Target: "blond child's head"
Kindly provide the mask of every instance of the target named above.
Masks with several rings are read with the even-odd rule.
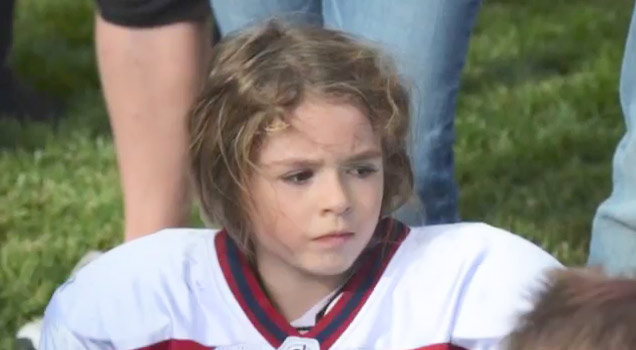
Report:
[[[411,194],[413,181],[406,149],[409,114],[409,96],[390,61],[377,50],[337,31],[310,27],[289,27],[277,22],[270,22],[263,26],[240,32],[223,40],[215,48],[203,90],[194,106],[189,119],[192,175],[204,214],[215,223],[222,225],[245,253],[266,259],[280,259],[307,272],[320,275],[340,273],[347,269],[371,240],[376,223],[404,203]]]
[[[629,278],[610,277],[603,274],[600,269],[566,269],[555,271],[550,275],[543,291],[537,295],[536,305],[533,310],[524,316],[518,326],[507,339],[507,350],[537,350],[541,349],[570,350],[613,350],[636,349],[636,280]]]

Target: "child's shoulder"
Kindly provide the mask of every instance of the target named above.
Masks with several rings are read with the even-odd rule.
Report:
[[[546,270],[562,267],[560,263],[547,252],[522,237],[498,228],[481,223],[461,223],[412,228],[401,249],[403,253],[397,264],[401,266],[402,274],[407,280],[405,284],[413,289],[415,281],[424,287],[435,285],[435,290],[431,292],[433,300],[443,300],[451,294],[456,304],[456,321],[453,332],[456,340],[499,337],[507,333],[515,322],[518,315],[532,307],[532,293],[542,285]]]
[[[166,229],[121,245],[107,252],[74,274],[61,286],[57,289],[50,302],[45,315],[48,321],[58,322],[78,333],[99,339],[105,330],[117,323],[123,325],[128,323],[145,322],[144,327],[154,328],[153,322],[164,322],[163,317],[153,317],[153,311],[169,308],[173,297],[181,295],[185,298],[175,301],[188,303],[188,295],[206,272],[202,267],[210,258],[216,231],[204,229]],[[101,322],[86,322],[97,319]]]
[[[176,228],[161,230],[157,232],[120,245],[107,252],[78,272],[70,280],[76,283],[85,283],[89,286],[103,281],[111,285],[117,282],[126,283],[128,278],[141,278],[148,281],[154,278],[159,278],[162,274],[180,270],[183,265],[198,259],[207,252],[212,245],[216,230],[204,229]]]
[[[480,265],[486,263],[505,263],[512,266],[529,263],[537,265],[551,265],[558,264],[557,260],[537,245],[520,236],[484,223],[477,223],[467,222],[462,223],[412,227],[406,242],[413,255],[412,259],[420,260],[424,263],[429,263],[431,259],[437,259],[463,261],[469,259]]]

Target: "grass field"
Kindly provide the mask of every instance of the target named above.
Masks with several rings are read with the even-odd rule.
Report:
[[[623,47],[633,0],[485,0],[472,41],[458,106],[456,151],[458,180],[461,187],[461,212],[464,219],[484,221],[515,231],[541,244],[565,262],[571,264],[583,263],[586,256],[591,222],[596,206],[609,194],[611,156],[624,127],[617,98],[618,78]],[[53,290],[65,277],[77,260],[89,249],[106,249],[120,242],[122,225],[121,197],[108,121],[98,86],[92,43],[92,2],[88,0],[19,0],[12,65],[26,81],[66,102],[66,116],[56,125],[32,123],[22,124],[10,119],[0,119],[0,349],[11,349],[13,334],[19,325],[42,312]]]

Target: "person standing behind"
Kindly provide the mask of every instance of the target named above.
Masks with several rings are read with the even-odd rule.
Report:
[[[594,219],[590,247],[589,265],[602,265],[609,273],[616,274],[633,273],[636,269],[636,129],[636,65],[636,13],[633,12],[623,59],[619,91],[621,104],[627,130],[618,145],[613,160],[613,189],[610,197],[599,206]]]
[[[183,226],[188,223],[190,207],[189,184],[182,170],[187,164],[187,143],[185,139],[185,117],[204,77],[204,69],[212,47],[209,5],[205,0],[185,0],[178,3],[172,0],[151,0],[134,3],[116,0],[96,0],[99,10],[95,22],[95,36],[99,73],[113,132],[124,198],[124,240],[128,241],[168,227]]]
[[[185,122],[186,113],[199,90],[203,77],[203,71],[211,46],[211,29],[206,21],[210,15],[208,2],[200,0],[148,0],[138,1],[116,0],[96,0],[99,9],[95,26],[95,36],[99,73],[113,132],[124,200],[124,238],[129,240],[151,233],[163,228],[185,225],[189,216],[190,198],[188,194],[186,129]]]

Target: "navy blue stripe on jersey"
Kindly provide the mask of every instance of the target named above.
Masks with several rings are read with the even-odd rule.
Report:
[[[275,340],[270,337],[265,337],[276,347],[280,345],[287,337],[287,332],[280,328],[265,311],[258,302],[254,295],[252,290],[249,286],[242,264],[241,255],[237,247],[231,239],[226,239],[227,256],[231,274],[235,281],[239,293],[243,298],[247,307],[255,317],[257,322],[254,324],[261,334],[263,329],[276,339]]]
[[[368,274],[359,288],[353,292],[353,296],[345,306],[327,326],[324,330],[314,337],[322,344],[325,343],[330,336],[337,332],[337,331],[345,322],[349,316],[354,313],[355,310],[371,286],[374,279],[372,274]],[[380,265],[379,261],[375,263],[375,265]],[[361,274],[366,276],[366,273]]]
[[[409,228],[395,220],[388,219],[384,221],[385,227],[377,232],[381,237],[380,244],[374,247],[371,254],[367,255],[367,259],[366,263],[358,274],[365,277],[357,288],[352,290],[353,295],[349,302],[341,311],[337,313],[337,319],[333,320],[325,330],[316,336],[316,340],[320,337],[321,348],[327,349],[331,347],[353,320],[371,294],[376,285],[395,252],[409,232]]]
[[[313,336],[316,339],[322,344],[326,341],[328,337],[335,333],[346,320],[349,315],[351,315],[371,286],[375,278],[375,274],[379,270],[377,266],[381,264],[380,260],[373,261],[372,257],[376,255],[375,253],[378,247],[376,247],[365,255],[364,260],[361,264],[361,270],[357,274],[360,280],[355,286],[349,286],[345,287],[347,293],[351,293],[351,296],[346,304],[339,310],[333,309],[335,316],[323,330]],[[376,233],[384,235],[385,228],[387,221],[379,223]]]

